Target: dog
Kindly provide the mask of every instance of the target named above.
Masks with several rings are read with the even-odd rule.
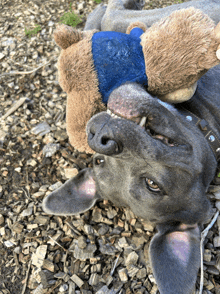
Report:
[[[97,200],[108,199],[118,206],[127,206],[138,216],[155,224],[157,231],[150,244],[150,258],[153,272],[161,294],[191,294],[194,289],[198,271],[200,266],[200,233],[203,224],[209,220],[212,214],[212,209],[209,201],[206,197],[207,190],[215,175],[220,155],[220,66],[216,66],[210,70],[200,79],[195,93],[189,101],[179,104],[173,105],[165,103],[147,93],[143,86],[136,83],[127,83],[114,90],[109,97],[107,112],[101,112],[92,117],[88,123],[87,128],[88,144],[96,153],[93,158],[93,168],[86,168],[79,172],[77,176],[69,180],[61,187],[46,197],[43,202],[43,209],[47,214],[62,215],[72,215],[85,212],[93,206]],[[126,11],[125,6],[120,10],[121,1],[112,0],[102,16],[98,19],[96,14],[94,25],[104,26],[105,21],[112,13],[109,7],[115,10],[125,18],[133,11],[135,17],[147,11],[135,10]],[[124,30],[121,25],[117,26],[117,21],[113,21],[112,26]],[[85,29],[91,29],[91,15]],[[220,9],[218,1],[210,1],[216,9],[215,4]],[[204,4],[204,1],[192,1],[191,4]],[[131,1],[126,1],[127,5],[134,8]],[[141,1],[135,2],[140,10]],[[212,9],[208,13],[215,15]]]

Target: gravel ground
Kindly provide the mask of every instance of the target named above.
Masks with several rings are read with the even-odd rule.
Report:
[[[65,113],[66,95],[58,85],[56,61],[60,50],[54,43],[52,34],[62,15],[68,11],[70,2],[66,0],[31,1],[23,0],[2,0],[0,4],[0,202],[0,293],[22,294],[61,293],[75,294],[104,293],[118,293],[157,294],[157,287],[149,265],[148,254],[149,241],[154,233],[154,228],[142,220],[135,217],[129,209],[119,209],[107,201],[100,202],[91,210],[79,216],[73,217],[56,217],[43,214],[41,207],[42,198],[85,167],[92,165],[92,156],[78,152],[69,145],[65,127]],[[220,217],[209,232],[205,241],[204,264],[204,293],[220,293],[220,236]],[[97,5],[95,1],[82,0],[72,2],[72,8],[82,18],[82,22],[78,27],[83,28],[87,16]],[[209,196],[213,204],[220,209],[220,186],[211,186]],[[171,5],[180,1],[146,1],[145,10]],[[25,30],[33,29],[37,23],[42,29],[30,38],[25,35]],[[198,275],[197,290],[200,284]]]

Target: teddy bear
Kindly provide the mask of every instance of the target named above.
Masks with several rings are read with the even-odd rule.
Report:
[[[54,33],[55,42],[62,48],[58,62],[58,70],[59,82],[62,88],[67,94],[67,102],[66,115],[67,131],[71,145],[79,151],[92,153],[86,138],[86,124],[93,115],[106,109],[109,96],[114,89],[127,82],[136,82],[142,84],[149,93],[164,101],[172,103],[179,103],[190,99],[195,92],[197,80],[212,67],[220,63],[220,23],[216,26],[208,16],[198,9],[191,7],[175,11],[169,16],[157,22],[147,29],[145,24],[138,22],[132,23],[125,33],[108,31],[100,32],[96,30],[90,31],[80,31],[65,25],[59,26]]]

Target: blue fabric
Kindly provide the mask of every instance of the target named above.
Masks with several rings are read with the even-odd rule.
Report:
[[[130,35],[135,37],[140,38],[140,36],[145,32],[140,28],[136,27],[132,29],[130,33]]]
[[[107,104],[108,99],[110,94],[114,89],[127,82],[136,82],[147,86],[147,77],[145,71],[145,63],[142,48],[139,37],[134,36],[122,33],[114,32],[98,32],[93,35],[92,40],[92,52],[94,61],[95,69],[97,73],[99,82],[99,89],[101,93],[103,98],[103,102]]]

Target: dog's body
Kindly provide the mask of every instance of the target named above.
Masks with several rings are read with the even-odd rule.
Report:
[[[201,10],[214,20],[216,24],[220,21],[219,20],[220,2],[217,0],[195,0],[187,2],[181,4],[177,4],[160,9],[148,10],[141,10],[144,4],[144,0],[116,0],[112,1],[108,1],[108,6],[101,4],[88,16],[84,30],[88,30],[97,29],[103,31],[115,31],[125,33],[128,26],[132,23],[138,20],[139,21],[145,23],[148,28],[154,23],[160,20],[160,19],[169,15],[174,11],[179,9],[191,7],[192,6],[196,8]]]
[[[201,225],[211,217],[211,206],[206,197],[206,192],[215,175],[217,164],[216,155],[209,142],[214,140],[208,135],[206,139],[199,127],[189,120],[195,115],[207,122],[213,133],[217,142],[220,137],[220,66],[217,66],[204,75],[198,83],[197,91],[190,100],[181,105],[174,106],[164,103],[147,93],[143,87],[135,83],[124,84],[112,92],[109,99],[108,106],[111,112],[103,112],[96,115],[90,120],[87,127],[88,141],[91,148],[98,153],[94,155],[94,169],[85,169],[56,191],[52,193],[44,200],[43,207],[48,214],[71,215],[89,210],[98,199],[108,199],[118,206],[129,206],[136,215],[156,224],[158,232],[151,241],[150,254],[153,271],[161,294],[191,294],[193,291],[200,262],[200,255],[199,246]],[[115,6],[120,1],[112,0],[109,5]],[[214,5],[220,5],[219,1],[209,1]],[[203,129],[207,127],[202,120],[200,125]],[[204,1],[194,1],[191,3],[203,3]],[[184,108],[194,114],[185,113]],[[220,148],[218,143],[215,148]]]

